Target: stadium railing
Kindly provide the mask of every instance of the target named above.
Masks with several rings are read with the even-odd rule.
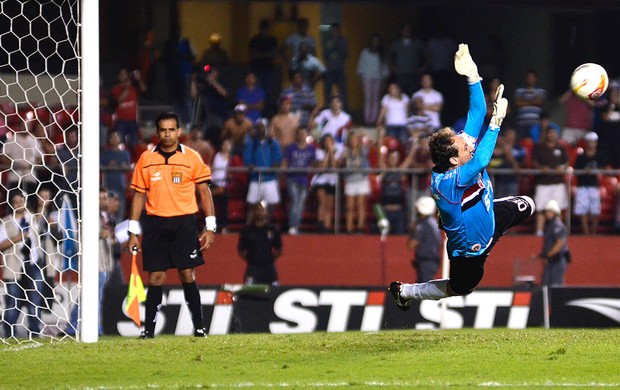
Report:
[[[344,203],[344,190],[343,176],[349,173],[367,173],[371,182],[371,192],[367,200],[369,227],[375,222],[371,208],[372,204],[381,202],[380,194],[381,188],[378,178],[380,174],[390,172],[397,172],[407,176],[407,195],[412,199],[416,199],[420,196],[429,194],[428,182],[431,170],[423,168],[368,168],[362,169],[340,168],[325,169],[312,167],[306,168],[285,168],[281,167],[259,168],[252,168],[241,166],[232,166],[227,168],[229,179],[229,198],[232,202],[229,206],[229,217],[232,216],[233,230],[235,221],[240,224],[245,223],[245,208],[245,197],[250,173],[274,173],[279,177],[281,196],[280,210],[276,210],[275,221],[283,218],[282,214],[285,209],[286,191],[284,180],[287,174],[298,173],[306,173],[310,176],[319,173],[336,173],[339,177],[336,187],[333,234],[342,233],[342,222]],[[602,233],[612,229],[617,206],[616,194],[620,192],[618,188],[618,180],[620,176],[620,169],[575,170],[569,167],[563,174],[566,186],[569,204],[565,214],[565,222],[571,227],[572,219],[573,197],[576,186],[576,180],[578,176],[596,174],[599,178],[601,193],[602,210],[600,220]],[[542,175],[558,175],[557,171],[547,171],[529,168],[516,170],[510,169],[487,169],[493,183],[499,177],[504,175],[517,176],[519,183],[519,192],[511,195],[523,195],[534,196],[536,177]],[[124,171],[131,174],[131,169],[101,167],[101,173]],[[313,206],[314,201],[310,192],[306,204],[306,211]],[[409,211],[409,221],[415,221],[415,212],[412,207]]]

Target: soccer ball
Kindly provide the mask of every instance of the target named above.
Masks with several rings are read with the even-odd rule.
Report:
[[[583,99],[589,100],[593,100],[597,99],[604,94],[608,87],[609,79],[606,70],[600,65],[593,63],[586,63],[577,67],[572,74],[570,82],[571,88],[575,95]]]

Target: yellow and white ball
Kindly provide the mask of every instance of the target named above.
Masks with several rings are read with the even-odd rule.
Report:
[[[609,78],[605,69],[600,65],[593,63],[586,63],[577,67],[572,74],[570,82],[571,89],[576,96],[586,100],[593,100],[597,99],[603,95],[607,89],[609,84]]]

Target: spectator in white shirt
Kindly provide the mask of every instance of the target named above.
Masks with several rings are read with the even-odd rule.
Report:
[[[384,58],[384,50],[379,35],[375,32],[371,37],[368,46],[361,51],[358,61],[356,71],[362,82],[364,97],[364,108],[363,112],[364,124],[369,125],[375,123],[379,112],[380,95],[383,82],[390,72]]]
[[[441,127],[440,113],[443,107],[444,100],[442,94],[433,88],[433,80],[431,74],[423,74],[421,77],[421,88],[412,95],[412,100],[419,97],[423,99],[423,107],[426,115],[428,115],[431,119],[431,126],[433,129],[437,129]]]
[[[233,142],[230,138],[226,138],[222,142],[220,151],[215,156],[211,166],[212,170],[211,185],[211,190],[214,204],[218,218],[218,223],[221,233],[225,234],[229,231],[227,230],[228,218],[228,187],[228,169],[232,153]]]
[[[336,142],[340,144],[344,143],[352,126],[351,116],[342,110],[343,104],[341,98],[337,95],[330,97],[330,108],[323,110],[315,117],[311,118],[310,123],[310,129],[318,125],[321,131],[321,138],[326,134],[331,134]]]
[[[43,158],[42,147],[39,142],[31,132],[30,127],[31,123],[27,123],[27,119],[24,119],[16,115],[10,123],[10,127],[14,132],[7,132],[7,140],[3,143],[0,157],[0,161],[10,167],[7,171],[7,184],[9,189],[20,188],[28,194],[34,193],[36,189],[38,181],[36,175],[37,171],[43,169],[42,162]]]
[[[314,88],[315,83],[323,78],[327,69],[322,62],[314,55],[313,50],[306,42],[300,42],[298,50],[298,55],[292,59],[291,66],[291,70],[294,72],[300,71],[304,80],[304,81],[310,88]]]
[[[402,93],[400,87],[396,82],[391,82],[388,87],[388,93],[381,99],[381,108],[377,122],[377,127],[379,134],[385,134],[396,138],[404,145],[408,139],[407,123],[409,102],[410,100],[406,94]]]

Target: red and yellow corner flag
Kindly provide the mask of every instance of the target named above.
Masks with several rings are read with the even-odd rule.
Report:
[[[139,307],[139,303],[146,301],[146,294],[136,263],[136,256],[137,252],[132,252],[132,259],[131,272],[126,303],[126,310],[129,316],[140,329],[141,324]]]

